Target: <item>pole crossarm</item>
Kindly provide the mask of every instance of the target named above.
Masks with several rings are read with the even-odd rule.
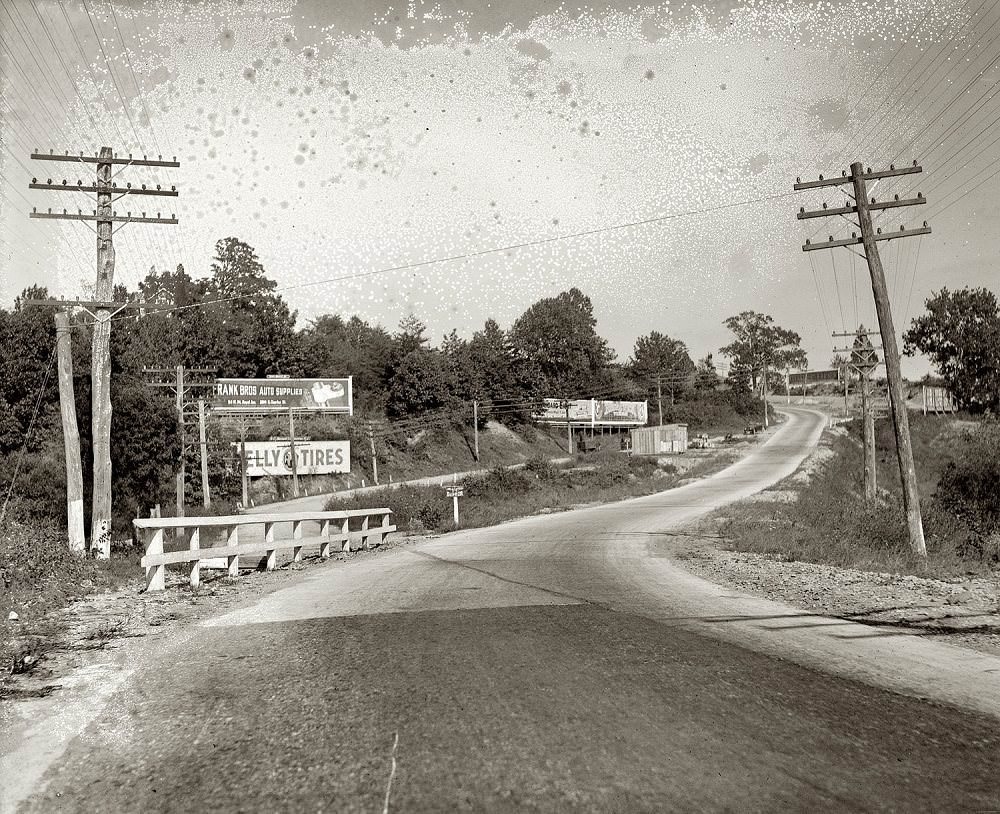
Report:
[[[856,205],[850,205],[834,208],[828,208],[824,205],[824,209],[807,211],[802,207],[797,214],[797,220],[809,219],[823,217],[854,214],[858,211]],[[894,200],[878,202],[873,199],[868,205],[868,210],[885,210],[893,208],[926,204],[928,200],[919,192],[916,198],[900,200],[897,196]]]
[[[112,222],[123,223],[149,223],[177,225],[179,222],[175,216],[168,218],[159,217],[154,218],[146,217],[144,212],[142,217],[133,217],[130,212],[123,216],[113,214],[109,216],[95,214],[85,214],[81,212],[77,214],[65,213],[54,213],[50,211],[46,213],[40,213],[34,210],[29,214],[29,218],[40,219],[56,219],[82,221],[94,221],[106,223]]]
[[[865,331],[841,332],[833,332],[831,335],[836,338],[880,335],[880,332],[875,330],[869,330]]]
[[[111,302],[80,300],[48,299],[26,299],[21,301],[22,305],[35,306],[80,307],[94,309],[112,309],[143,308],[152,307],[151,303],[131,302]]]
[[[842,353],[863,354],[881,350],[884,349],[880,346],[866,345],[865,346],[844,348],[833,348],[833,353]]]
[[[148,189],[145,184],[135,189],[130,183],[123,187],[114,185],[108,186],[85,185],[80,182],[73,184],[64,180],[59,184],[52,183],[50,178],[45,184],[32,179],[28,189],[33,189],[90,193],[105,192],[118,195],[133,194],[178,197],[179,193],[174,185],[168,190],[162,189],[158,184],[155,189]]]
[[[831,237],[828,241],[820,243],[812,243],[808,238],[802,248],[804,252],[847,246],[863,244],[864,240],[853,233],[851,238],[835,240]],[[897,231],[882,233],[880,229],[872,239],[876,241],[885,241],[907,237],[931,234],[931,228],[924,222],[924,227],[907,229],[903,226]]]
[[[803,182],[798,177],[793,187],[795,191],[842,185],[853,184],[854,180],[853,174],[849,175],[847,171],[843,171],[841,176],[827,179],[822,176],[816,181]],[[869,167],[860,177],[865,180],[876,180],[882,178],[892,177],[923,172],[921,167],[914,161],[912,166],[900,168],[891,165],[889,170],[873,171]]]
[[[177,168],[181,165],[174,156],[172,160],[163,160],[162,156],[158,156],[156,160],[149,159],[144,155],[141,159],[135,158],[130,154],[125,158],[121,156],[113,156],[108,161],[96,155],[92,156],[81,154],[75,155],[69,153],[59,154],[52,152],[45,154],[35,151],[30,154],[31,159],[40,160],[67,161],[89,163],[107,163],[119,165],[124,165],[158,167],[170,167]]]

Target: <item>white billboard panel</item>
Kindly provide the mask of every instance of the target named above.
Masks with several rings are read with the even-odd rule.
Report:
[[[337,474],[345,474],[350,472],[350,442],[346,440],[333,441],[303,441],[295,443],[295,455],[296,471],[298,475]],[[247,473],[249,477],[276,476],[292,476],[292,462],[290,441],[259,441],[245,442]],[[241,448],[240,443],[234,443],[238,456]]]

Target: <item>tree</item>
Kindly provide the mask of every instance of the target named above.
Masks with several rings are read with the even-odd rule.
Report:
[[[204,302],[201,308],[205,318],[201,326],[210,338],[210,347],[197,365],[215,365],[222,376],[262,377],[269,374],[281,373],[294,375],[302,373],[302,348],[295,330],[296,315],[278,294],[273,293],[276,283],[265,276],[263,267],[251,246],[231,236],[217,242],[211,277],[204,286]]]
[[[542,299],[531,306],[515,322],[510,333],[511,344],[518,362],[549,398],[580,398],[601,390],[608,382],[606,367],[615,358],[606,340],[598,335],[591,300],[575,287],[554,297]]]
[[[530,420],[533,402],[541,396],[538,390],[539,382],[533,371],[518,363],[509,334],[503,331],[495,320],[489,318],[481,331],[475,332],[468,344],[469,363],[474,373],[475,398],[481,401],[480,413],[484,418],[490,416],[509,423],[520,423]]]
[[[387,411],[391,417],[417,416],[454,410],[457,405],[453,395],[454,383],[445,357],[437,349],[417,348],[404,357],[389,383]]]
[[[749,375],[753,389],[757,389],[759,380],[765,407],[765,426],[768,422],[767,411],[767,396],[768,374],[770,370],[784,370],[805,365],[807,356],[800,346],[801,338],[797,333],[777,326],[771,316],[751,311],[745,311],[728,319],[723,323],[735,336],[734,341],[722,348],[721,352],[731,359],[734,369],[745,370]]]
[[[915,318],[904,335],[904,353],[912,356],[919,351],[929,357],[958,404],[973,412],[1000,409],[1000,311],[995,293],[983,288],[966,288],[953,292],[944,287],[925,301],[927,312]]]
[[[643,393],[655,393],[657,402],[659,424],[663,422],[662,392],[665,388],[669,393],[671,407],[675,402],[675,394],[687,383],[695,369],[685,344],[657,331],[652,331],[648,335],[637,337],[632,356],[626,365],[631,376],[641,384]]]
[[[698,361],[696,368],[694,383],[695,390],[699,392],[710,391],[714,391],[720,385],[720,378],[718,374],[714,363],[713,354],[710,353]]]
[[[304,369],[314,376],[352,376],[356,410],[379,410],[384,408],[388,381],[386,375],[393,346],[392,337],[380,326],[370,324],[356,315],[347,320],[337,315],[322,315],[300,334]]]

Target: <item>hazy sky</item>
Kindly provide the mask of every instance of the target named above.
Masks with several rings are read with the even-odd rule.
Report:
[[[397,3],[231,0],[217,2],[4,0],[0,13],[2,85],[2,290],[7,303],[27,284],[44,283],[54,295],[83,296],[94,277],[94,235],[86,224],[28,219],[30,206],[92,210],[86,195],[27,190],[30,174],[55,180],[85,178],[85,166],[29,160],[31,149],[177,155],[180,170],[125,169],[118,180],[178,185],[180,199],[123,198],[116,210],[177,212],[180,226],[129,225],[116,234],[116,280],[133,288],[152,265],[206,275],[215,240],[232,234],[252,244],[302,321],[325,312],[355,313],[391,328],[411,310],[426,321],[435,340],[452,327],[469,336],[490,315],[506,326],[534,300],[575,285],[592,297],[602,332],[625,360],[637,335],[656,329],[684,339],[697,357],[728,341],[722,319],[745,308],[764,311],[801,334],[814,368],[828,364],[832,332],[874,322],[865,261],[843,249],[804,255],[802,240],[852,230],[844,219],[802,224],[794,218],[799,206],[816,207],[825,197],[791,193],[794,178],[838,173],[856,159],[874,167],[920,158],[926,172],[875,188],[876,197],[925,192],[929,205],[889,212],[878,222],[887,228],[930,220],[933,235],[881,244],[900,332],[931,289],[981,284],[997,288],[998,178],[990,178],[999,151],[992,133],[999,109],[1000,8],[977,0],[880,0],[876,2],[744,2],[580,7],[553,3]],[[385,269],[454,256],[450,261],[395,271]]]

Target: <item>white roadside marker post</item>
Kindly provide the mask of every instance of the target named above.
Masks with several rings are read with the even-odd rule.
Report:
[[[457,474],[454,475],[452,484],[445,486],[447,496],[453,498],[453,518],[455,526],[459,527],[459,499],[464,493],[464,484],[457,484]]]

